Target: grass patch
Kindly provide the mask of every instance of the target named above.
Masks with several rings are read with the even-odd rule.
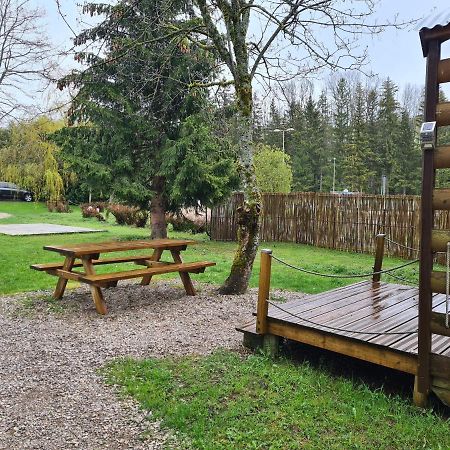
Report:
[[[344,378],[334,377],[324,367],[314,368],[307,363],[296,364],[284,359],[274,361],[262,355],[241,356],[230,351],[220,351],[206,357],[187,357],[136,361],[129,359],[116,361],[105,368],[104,374],[108,383],[120,386],[121,393],[132,397],[156,417],[162,419],[163,426],[178,432],[183,448],[220,449],[410,449],[416,448],[437,449],[450,449],[449,422],[428,411],[419,410],[401,398],[389,396],[382,392]]]
[[[72,207],[72,213],[62,214],[48,212],[44,204],[19,202],[0,202],[0,211],[10,213],[13,217],[0,220],[0,223],[52,223],[103,229],[103,233],[35,236],[14,236],[0,235],[0,247],[2,251],[0,262],[0,295],[28,291],[53,289],[57,278],[29,269],[30,264],[63,261],[59,254],[42,250],[44,245],[121,240],[142,239],[149,238],[150,230],[116,225],[110,216],[109,221],[100,223],[95,219],[82,219],[79,207]],[[346,273],[370,273],[373,265],[373,255],[368,255],[328,250],[305,245],[275,242],[277,243],[264,243],[261,247],[272,248],[275,255],[287,261],[314,271],[339,274]],[[197,241],[197,245],[189,247],[183,254],[184,261],[212,260],[218,264],[208,269],[203,274],[193,275],[194,280],[216,284],[221,284],[229,273],[235,250],[236,243],[210,241],[206,235],[171,232],[169,238],[189,238]],[[294,271],[274,262],[272,266],[272,288],[312,293],[316,293],[353,283],[360,279],[336,279],[322,278]],[[404,268],[396,274],[413,281],[417,279],[417,266]],[[123,265],[98,266],[98,273],[127,268],[136,268],[134,264]],[[258,283],[259,254],[255,261],[253,273],[250,280],[250,287],[256,287]],[[397,258],[385,258],[384,267],[389,268],[400,264],[405,261]],[[176,273],[162,276],[165,278],[177,277]],[[386,276],[382,278],[387,281],[394,281]],[[170,260],[170,256],[163,255],[163,259]]]
[[[43,309],[50,313],[55,314],[60,314],[64,312],[68,305],[54,298],[50,295],[27,295],[20,299],[21,310],[24,315],[28,316],[35,312],[39,309],[41,310]]]

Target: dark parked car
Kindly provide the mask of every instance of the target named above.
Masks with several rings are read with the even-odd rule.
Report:
[[[18,199],[23,200],[29,202],[33,200],[33,195],[29,190],[23,189],[16,185],[12,183],[6,182],[0,182],[0,200],[7,199]]]

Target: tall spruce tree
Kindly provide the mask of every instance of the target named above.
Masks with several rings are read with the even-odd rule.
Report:
[[[386,176],[388,180],[388,186],[390,186],[393,166],[398,155],[399,129],[399,119],[398,115],[399,105],[396,97],[398,90],[397,85],[388,77],[382,84],[382,90],[379,103],[378,128],[378,153],[377,151],[378,161],[379,177]]]
[[[345,148],[345,153],[343,169],[343,175],[344,181],[348,189],[352,191],[362,192],[366,191],[368,182],[372,174],[369,167],[368,162],[371,158],[371,150],[369,146],[369,141],[365,119],[365,94],[362,84],[358,82],[355,89],[354,98],[354,108],[351,121],[349,142]]]
[[[410,194],[417,193],[420,188],[420,179],[421,157],[420,149],[415,140],[414,120],[411,119],[406,109],[403,109],[400,117],[398,134],[397,151],[396,157],[392,160],[391,192],[401,194]]]
[[[108,173],[111,180],[121,181],[122,188],[119,192],[125,199],[136,198],[141,202],[150,201],[152,237],[166,237],[166,210],[199,203],[208,203],[220,193],[226,194],[225,183],[217,183],[217,167],[213,164],[204,164],[202,171],[195,176],[186,177],[183,182],[186,190],[203,196],[194,200],[191,195],[184,199],[180,196],[180,179],[172,180],[183,171],[183,163],[189,163],[203,155],[210,161],[214,154],[225,161],[230,160],[213,140],[212,133],[206,134],[205,128],[195,129],[195,120],[185,125],[186,120],[203,110],[209,114],[205,89],[188,90],[188,85],[194,80],[206,80],[213,75],[214,59],[208,50],[187,40],[166,39],[168,28],[182,26],[180,15],[186,5],[183,0],[143,0],[136,3],[123,0],[114,5],[90,3],[84,6],[84,12],[103,16],[105,20],[75,37],[76,46],[102,43],[101,56],[92,50],[77,52],[76,59],[89,67],[81,72],[76,71],[59,82],[60,88],[73,84],[78,90],[70,112],[71,121],[79,126],[95,127],[98,131],[93,136],[99,156],[117,155],[109,160],[114,168]],[[233,166],[229,163],[222,167],[222,174],[228,179]],[[209,189],[188,188],[188,182],[205,186],[209,183]],[[149,27],[143,18],[152,18],[153,27]],[[198,134],[189,139],[185,134],[190,132]],[[180,138],[183,143],[180,148],[174,144]],[[192,142],[196,142],[195,156],[192,152]],[[103,167],[108,166],[108,160],[101,159]]]
[[[334,127],[333,132],[334,136],[333,147],[333,158],[336,158],[336,188],[343,188],[343,165],[347,147],[349,140],[350,105],[351,100],[349,86],[345,78],[340,78],[333,90],[333,96],[334,106],[333,119]]]

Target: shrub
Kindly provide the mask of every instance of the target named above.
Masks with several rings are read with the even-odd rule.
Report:
[[[70,210],[68,202],[60,200],[61,201],[47,201],[47,210],[51,212],[66,213],[70,212]]]
[[[202,233],[206,231],[206,217],[204,213],[198,213],[193,209],[186,209],[177,213],[173,213],[167,214],[166,219],[167,223],[172,225],[174,231],[188,231],[194,233]]]
[[[145,227],[148,219],[148,212],[137,207],[131,207],[126,205],[116,204],[110,204],[108,207],[109,212],[114,216],[117,224],[122,225],[134,225],[138,227]]]
[[[94,217],[98,219],[100,221],[105,221],[105,219],[101,213],[102,212],[103,212],[105,208],[105,204],[101,202],[97,202],[99,203],[91,203],[81,204],[80,206],[83,218],[87,218]]]

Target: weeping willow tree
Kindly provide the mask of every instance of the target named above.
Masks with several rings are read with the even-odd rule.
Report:
[[[34,121],[12,125],[8,130],[9,134],[5,144],[0,150],[0,180],[15,183],[32,191],[36,200],[46,199],[50,203],[62,201],[64,197],[65,187],[73,180],[74,175],[66,170],[58,162],[59,147],[46,137],[63,127],[64,123],[52,121],[44,116]]]

